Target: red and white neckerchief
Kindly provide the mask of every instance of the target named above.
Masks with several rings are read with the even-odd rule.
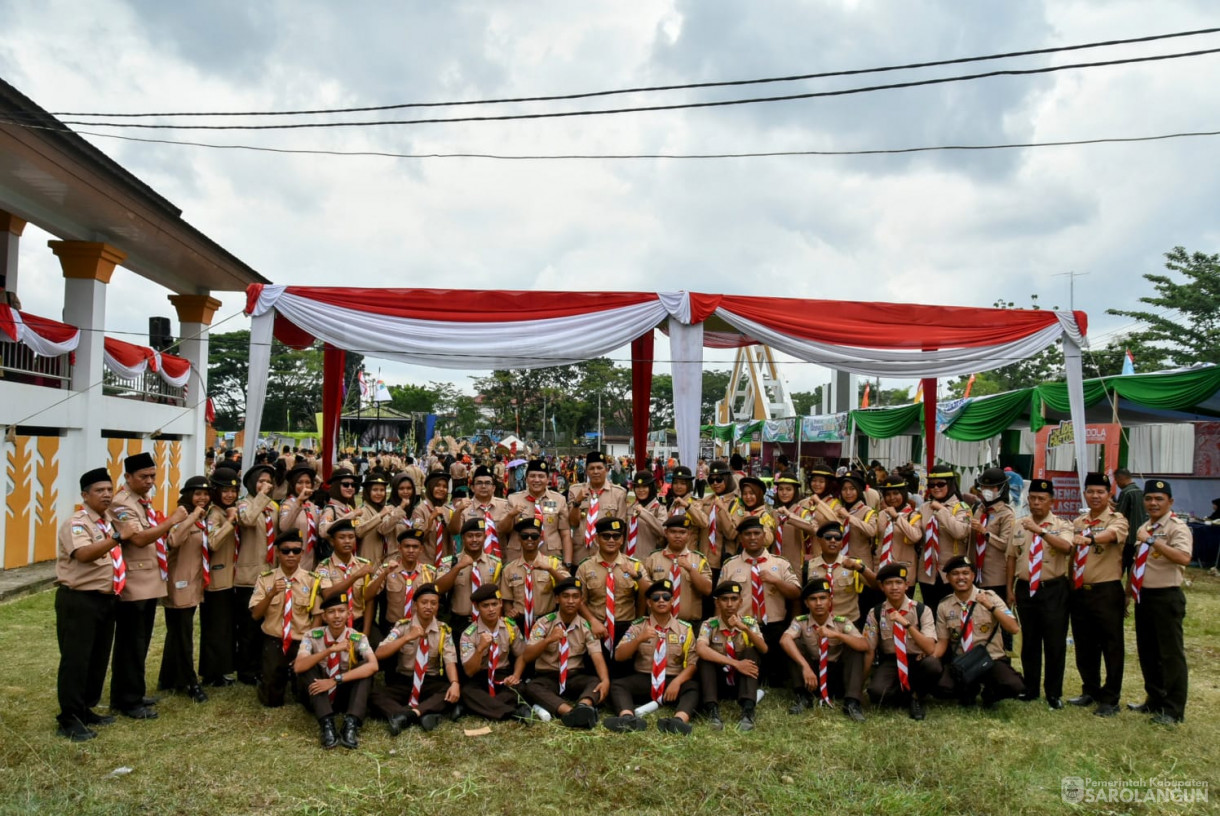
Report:
[[[412,685],[408,706],[413,709],[418,708],[423,683],[426,673],[428,661],[428,647],[427,634],[426,632],[419,637],[415,656]]]
[[[483,585],[477,562],[471,565],[471,595]],[[472,620],[479,621],[479,611],[477,605],[472,604]]]
[[[274,563],[275,557],[275,544],[277,536],[275,518],[275,514],[270,503],[263,509],[264,523],[264,529],[266,541],[266,552],[265,557],[266,563],[270,564]]]
[[[1029,596],[1033,598],[1041,585],[1041,576],[1044,554],[1044,540],[1040,534],[1036,533],[1032,536],[1028,556],[1029,584]],[[1044,529],[1049,522],[1041,524]]]
[[[614,563],[600,562],[607,571],[605,590],[605,623],[607,630],[607,646],[612,654],[614,650],[615,624],[615,586]]]
[[[403,617],[408,619],[412,617],[414,596],[416,587],[415,582],[419,574],[418,568],[409,572],[404,569],[399,572],[404,581],[404,612]]]
[[[497,557],[501,557],[501,549],[497,531],[493,515],[493,509],[492,505],[481,505],[480,508],[483,512],[483,516],[485,525],[485,531],[484,550]]]
[[[545,498],[545,494],[542,496],[529,496],[529,497],[533,503],[534,515],[539,527],[542,528],[544,524],[544,514],[541,505],[542,500]]]
[[[629,518],[625,549],[625,554],[629,557],[635,557],[638,538],[638,515],[633,515]]]
[[[304,504],[304,511],[307,522],[304,545],[304,551],[311,552],[314,550],[317,538],[317,518],[310,503],[307,500]]]
[[[843,536],[844,548],[848,548],[850,546],[851,534],[851,522],[853,518],[849,507],[846,519],[843,523]]]
[[[893,560],[893,550],[894,528],[893,520],[888,518],[888,513],[884,530],[878,565],[878,569],[887,565]]]
[[[903,691],[910,691],[909,670],[906,638],[907,634],[906,627],[891,624],[900,686]]]
[[[525,631],[531,630],[534,622],[534,565],[530,563],[524,563],[524,605]]]
[[[346,581],[350,571],[356,564],[354,556],[351,561],[345,563],[331,558],[332,565],[339,569],[343,576],[342,581]],[[352,591],[354,587],[350,587],[346,593],[348,614],[347,619],[347,625],[352,627],[354,620],[354,601],[355,593]]]
[[[651,699],[659,704],[662,700],[665,689],[667,658],[668,629],[665,627],[657,628],[651,672]]]
[[[599,517],[600,509],[600,496],[603,490],[594,490],[590,487],[589,496],[589,506],[586,519],[585,532],[585,543],[586,547],[590,548],[594,546],[596,534],[596,523]]]
[[[670,572],[670,579],[673,586],[671,607],[676,615],[680,610],[682,583],[682,571],[679,565],[678,560],[681,554],[675,555],[666,550],[663,553],[666,558],[670,559],[671,563]]]
[[[736,660],[736,648],[733,641],[734,631],[732,628],[725,628],[722,633],[725,639],[725,656],[731,660]],[[726,676],[726,683],[730,686],[735,686],[736,675],[736,671],[731,664],[725,664],[724,669]]]
[[[570,649],[568,637],[569,628],[562,620],[557,617],[554,625],[560,627],[562,631],[562,636],[558,644],[559,672],[559,691],[561,695],[565,692],[569,666]]]
[[[499,667],[500,653],[500,648],[497,633],[493,632],[493,641],[490,647],[489,654],[488,683],[488,691],[490,696],[495,697],[495,674]]]
[[[434,566],[439,568],[442,564],[446,538],[446,527],[443,513],[438,517],[435,535],[435,547]]]
[[[974,628],[973,621],[973,612],[976,605],[976,601],[971,601],[963,606],[963,619],[961,637],[961,642],[963,653],[970,651],[974,644],[973,641]]]
[[[776,517],[776,524],[774,530],[774,541],[777,552],[783,549],[783,529],[786,522],[781,521]]]
[[[834,588],[834,568],[837,562],[825,563],[826,578],[828,585],[830,598],[833,606]]]
[[[203,586],[206,590],[211,581],[210,555],[208,529],[207,522],[203,519],[198,519],[195,524],[197,528],[201,531],[201,556]]]
[[[1134,599],[1138,604],[1141,599],[1142,585],[1144,580],[1147,561],[1150,553],[1155,532],[1161,527],[1161,521],[1148,527],[1148,538],[1144,541],[1139,543],[1131,572],[1131,588]]]
[[[988,508],[984,507],[980,512],[979,523],[983,526],[984,531],[976,534],[975,550],[976,558],[976,582],[981,585],[983,580],[983,572],[987,547],[990,535],[987,529],[990,521],[990,513]]]
[[[923,570],[926,576],[934,582],[939,566],[940,551],[939,542],[939,522],[936,516],[932,515],[929,520],[926,530],[926,540],[923,555]]]
[[[708,539],[710,552],[714,554],[717,552],[718,532],[717,520],[718,510],[718,506],[714,498],[708,513]]]
[[[162,582],[168,580],[168,548],[165,538],[161,537],[155,543],[156,558]],[[161,516],[153,507],[151,501],[145,497],[137,499],[145,511],[149,526],[154,527],[161,523]]]
[[[1093,519],[1088,521],[1088,526],[1081,534],[1090,542],[1082,547],[1077,547],[1074,555],[1073,566],[1073,581],[1075,589],[1079,589],[1083,586],[1085,570],[1088,557],[1092,547],[1092,540],[1095,534],[1094,528],[1102,523],[1101,519]]]
[[[284,654],[288,654],[292,641],[292,622],[293,604],[292,587],[293,581],[291,577],[286,577],[286,582],[285,597],[283,609],[281,640]]]
[[[126,565],[123,557],[121,545],[117,544],[110,549],[109,554],[112,560],[113,573],[112,580],[113,594],[118,597],[126,586]],[[111,527],[102,519],[98,519],[95,524],[105,537],[112,537]]]
[[[763,558],[756,558],[744,557],[746,562],[751,565],[751,586],[752,606],[754,617],[763,624],[767,624],[765,598],[760,566],[759,566]]]
[[[332,652],[327,655],[326,666],[326,673],[328,678],[334,680],[340,669],[340,654],[337,652]],[[323,641],[326,648],[333,646],[337,639],[332,638],[329,629],[325,631]],[[337,683],[328,693],[330,701],[334,701],[337,689]]]
[[[819,656],[818,675],[819,693],[823,704],[830,705],[830,698],[828,686],[829,640],[826,636],[819,635]]]

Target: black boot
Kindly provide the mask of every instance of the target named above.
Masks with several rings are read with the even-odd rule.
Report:
[[[412,718],[410,713],[402,713],[391,715],[388,719],[389,732],[391,736],[397,736],[410,725]]]
[[[720,716],[719,707],[717,703],[711,703],[705,706],[704,715],[708,722],[710,728],[718,731],[723,729],[723,722]]]
[[[359,742],[359,730],[362,723],[358,718],[348,715],[345,719],[339,739],[339,744],[348,749],[357,749]]]
[[[338,739],[332,717],[328,717],[319,718],[320,736],[320,744],[323,749],[332,749],[338,745]]]
[[[803,690],[795,692],[795,698],[793,704],[789,707],[788,712],[791,715],[796,715],[801,713],[813,704],[812,698],[810,694]]]
[[[859,722],[865,721],[865,717],[862,711],[861,706],[859,701],[852,698],[846,698],[843,707],[844,714],[854,721]]]
[[[739,731],[750,731],[754,730],[755,724],[755,703],[751,701],[746,701],[741,704],[741,716],[738,726]]]

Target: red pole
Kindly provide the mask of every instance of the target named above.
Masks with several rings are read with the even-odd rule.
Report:
[[[647,333],[632,341],[632,425],[637,469],[644,469],[647,454],[647,439],[650,421],[651,384],[654,347],[654,332],[650,329]]]
[[[924,395],[923,402],[925,442],[926,448],[925,473],[930,473],[935,465],[936,437],[937,378],[925,378],[921,380]]]

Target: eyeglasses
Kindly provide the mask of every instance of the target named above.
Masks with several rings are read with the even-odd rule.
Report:
[[[481,479],[473,482],[473,485],[482,487],[487,486],[493,486],[494,482],[490,480]]]
[[[537,534],[519,534],[520,540],[525,541],[536,541],[540,540],[541,536]]]
[[[303,552],[303,548],[298,547],[296,548],[281,548],[279,553],[286,555],[299,555]]]
[[[668,593],[661,592],[659,593],[654,593],[651,597],[652,600],[662,602],[668,602],[672,600],[672,594]]]
[[[708,481],[710,484],[723,483],[725,480],[725,478],[720,476],[713,476],[709,477]]]
[[[618,540],[623,538],[622,533],[613,533],[608,532],[604,533],[598,533],[599,537],[610,540]]]
[[[826,535],[821,538],[826,541],[839,542],[843,541],[843,537],[839,535]]]
[[[943,488],[948,486],[948,482],[942,481],[938,481],[934,482],[929,482],[928,484],[929,488]]]
[[[355,488],[355,482],[341,482],[339,486],[342,488],[353,489]]]

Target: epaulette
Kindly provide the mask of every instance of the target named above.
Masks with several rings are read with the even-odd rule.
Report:
[[[355,556],[355,558],[358,563],[367,564],[372,563],[367,559],[365,559],[358,556]]]
[[[642,624],[646,621],[646,617],[641,617],[633,621],[632,625]]]
[[[448,624],[443,622],[439,622],[439,628],[442,633],[447,633],[452,637],[451,628]]]
[[[354,642],[358,642],[364,637],[363,634],[356,632],[352,632],[348,639]]]
[[[312,571],[307,573],[310,577],[316,579],[320,579],[321,577],[319,573]]]
[[[834,616],[833,619],[835,622],[839,622],[841,623],[846,621],[847,620],[845,616]]]
[[[757,619],[751,616],[747,615],[746,616],[742,616],[742,620],[746,625],[751,626],[757,624]]]
[[[269,569],[260,573],[260,577],[264,577],[269,576],[273,574],[275,570],[273,569]]]
[[[552,622],[557,618],[558,612],[553,612],[543,616],[543,620],[550,622]]]
[[[464,637],[466,635],[474,636],[477,631],[477,623],[471,623],[463,632]]]
[[[580,561],[577,565],[578,570],[580,566],[589,561],[592,560],[592,556],[588,556]]]
[[[324,637],[325,630],[322,628],[317,628],[310,631],[310,637],[317,638]]]
[[[628,561],[633,562],[638,564],[641,563],[640,560],[634,557],[630,556],[626,556],[628,560]]]
[[[502,619],[510,630],[516,630],[519,628],[516,623],[512,618],[502,618]]]
[[[687,621],[677,618],[671,619],[675,621],[679,624],[687,629],[692,629],[692,625]]]
[[[717,617],[713,617],[708,619],[703,623],[707,626],[713,629],[719,627],[719,621]]]
[[[798,622],[805,622],[810,618],[807,614],[805,615],[800,615],[795,617],[794,620]]]
[[[486,553],[486,555],[495,562],[502,564],[503,562],[501,558],[491,553]]]
[[[409,623],[410,619],[405,617],[403,618],[398,620],[395,625],[400,625],[404,624]]]

